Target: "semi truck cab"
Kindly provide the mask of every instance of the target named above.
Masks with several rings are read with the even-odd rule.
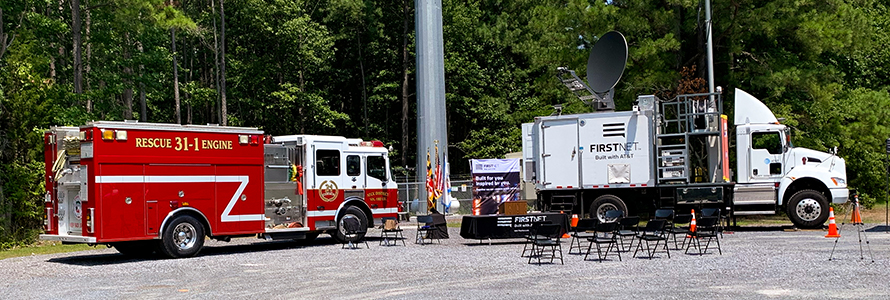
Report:
[[[783,206],[794,223],[803,227],[812,227],[821,226],[828,217],[829,203],[845,203],[849,194],[846,183],[845,161],[834,153],[828,153],[793,146],[790,139],[790,128],[780,123],[768,107],[755,97],[740,89],[735,89],[735,108],[737,175],[737,183],[735,187],[734,215],[758,215],[774,213]]]

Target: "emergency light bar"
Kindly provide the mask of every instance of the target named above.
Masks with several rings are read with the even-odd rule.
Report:
[[[383,143],[382,142],[378,140],[373,140],[375,141],[364,141],[360,142],[359,146],[366,147],[384,147]]]
[[[127,140],[127,132],[122,130],[118,130],[102,129],[101,131],[102,139],[107,141],[114,140],[123,141]]]

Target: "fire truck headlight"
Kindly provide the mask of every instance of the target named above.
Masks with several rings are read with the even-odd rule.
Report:
[[[239,135],[239,143],[243,145],[248,143],[249,141],[249,136],[247,135]]]
[[[114,138],[114,131],[112,130],[101,129],[102,139],[105,140],[113,140]]]
[[[116,140],[123,141],[127,140],[127,131],[119,130],[120,131],[116,131],[115,136],[116,134]]]

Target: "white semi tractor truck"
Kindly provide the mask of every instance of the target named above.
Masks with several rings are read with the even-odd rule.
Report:
[[[603,219],[606,211],[618,209],[631,214],[652,212],[655,208],[670,207],[680,209],[716,207],[729,217],[748,215],[769,215],[784,211],[796,226],[802,228],[822,227],[829,214],[829,203],[846,203],[849,193],[846,180],[845,161],[836,155],[836,150],[828,153],[792,146],[789,131],[760,100],[737,88],[734,93],[734,130],[729,131],[727,116],[723,114],[722,93],[719,88],[717,93],[682,95],[665,101],[651,95],[639,96],[631,111],[604,111],[581,114],[536,117],[533,123],[522,124],[525,181],[535,184],[537,195],[536,207],[543,211],[559,211]],[[729,135],[734,132],[735,137],[736,170],[730,170]]]

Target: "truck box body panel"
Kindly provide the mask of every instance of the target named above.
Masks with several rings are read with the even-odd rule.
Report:
[[[536,166],[540,171],[538,186],[541,190],[571,188],[626,187],[653,186],[655,177],[652,156],[653,146],[652,121],[650,115],[637,112],[611,112],[537,118],[529,136],[533,143],[533,147],[524,147],[524,157],[540,159],[541,163]]]
[[[652,148],[651,120],[647,115],[630,112],[606,113],[583,115],[579,126],[582,153],[582,185],[586,187],[609,185],[618,187],[632,185],[637,186],[645,184],[652,185],[654,181],[651,156]]]
[[[84,211],[94,208],[97,243],[153,238],[157,237],[164,220],[170,212],[179,207],[191,207],[206,216],[212,235],[228,235],[254,233],[263,230],[263,146],[256,144],[240,144],[239,135],[259,134],[256,130],[226,127],[214,128],[208,125],[206,131],[193,128],[160,128],[143,124],[133,125],[115,122],[97,122],[80,129],[92,135],[91,147],[92,155],[84,155],[80,162],[89,171],[88,198],[84,205]],[[116,131],[113,139],[103,139],[103,131]],[[118,138],[117,134],[125,134],[125,138]]]

